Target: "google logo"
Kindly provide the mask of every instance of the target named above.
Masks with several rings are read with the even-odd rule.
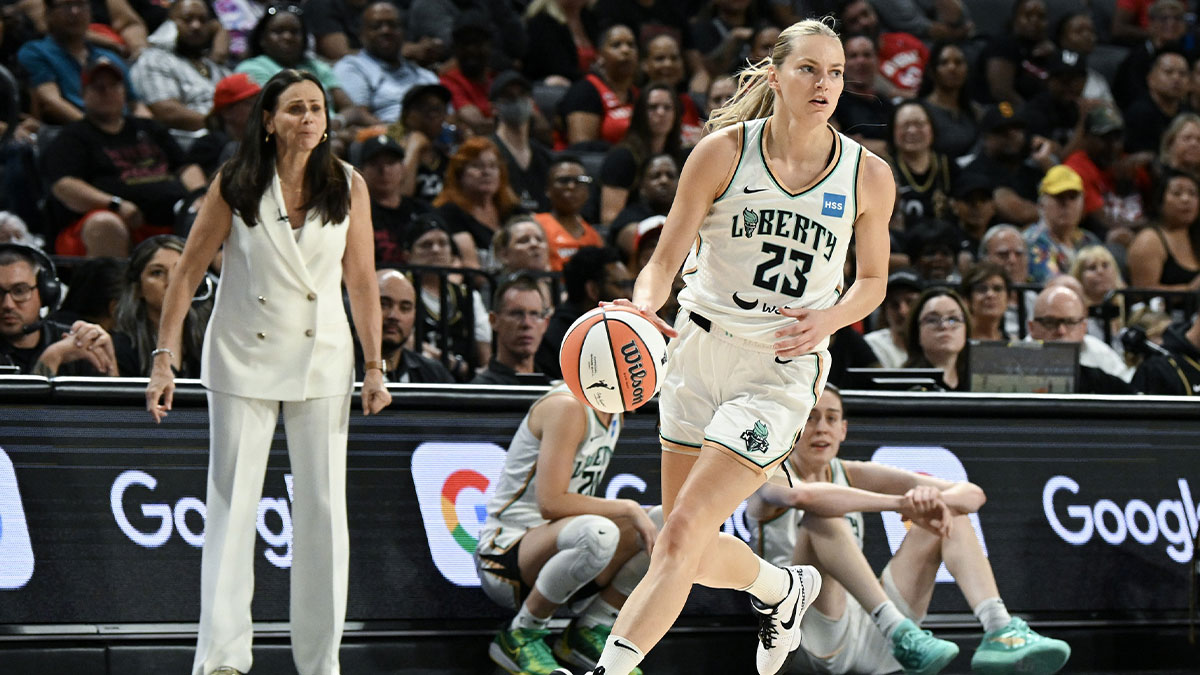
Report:
[[[465,488],[473,488],[481,493],[485,493],[490,483],[488,479],[478,472],[470,469],[455,470],[446,480],[441,491],[442,511],[445,524],[451,535],[461,548],[470,554],[474,554],[479,539],[468,533],[459,520],[456,506],[459,495]],[[475,511],[477,523],[483,523],[486,518],[486,504],[475,504]]]
[[[494,487],[502,471],[506,454],[503,448],[493,443],[425,442],[413,451],[411,472],[432,560],[442,576],[455,585],[478,587],[479,582],[473,558],[479,538],[479,531],[486,518],[486,506],[494,493]]]

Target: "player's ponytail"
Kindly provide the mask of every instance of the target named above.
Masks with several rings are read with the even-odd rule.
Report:
[[[726,104],[714,111],[704,127],[707,133],[747,120],[767,117],[773,112],[774,92],[767,84],[768,67],[773,64],[778,68],[792,51],[794,38],[807,35],[819,35],[838,39],[838,35],[831,26],[834,20],[831,16],[820,19],[809,19],[795,23],[781,32],[773,47],[771,56],[748,66],[739,73],[737,91]]]

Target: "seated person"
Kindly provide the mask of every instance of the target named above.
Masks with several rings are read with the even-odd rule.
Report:
[[[400,243],[406,230],[416,216],[431,212],[432,208],[426,201],[404,195],[404,186],[407,180],[404,148],[387,134],[381,134],[363,141],[351,149],[352,159],[357,153],[357,161],[370,195],[372,222],[374,231],[376,264],[391,263],[402,263],[405,253]]]
[[[882,306],[885,326],[864,335],[864,339],[873,351],[879,364],[885,368],[900,368],[909,359],[905,344],[905,330],[911,308],[918,298],[924,285],[921,279],[914,273],[908,270],[899,270],[888,276],[884,300]]]
[[[68,325],[80,320],[99,325],[111,334],[114,329],[116,307],[124,286],[126,261],[111,257],[85,259],[74,265],[71,272],[71,283],[58,309],[47,315],[50,320]]]
[[[500,283],[496,288],[489,320],[495,339],[495,352],[486,369],[478,373],[470,383],[488,385],[549,385],[549,378],[535,370],[534,357],[546,331],[550,307],[548,297],[535,279],[526,275],[517,275]]]
[[[231,72],[207,56],[211,49],[217,24],[211,21],[211,14],[204,0],[177,0],[170,8],[170,17],[178,29],[173,49],[150,47],[145,50],[131,68],[130,76],[158,122],[173,130],[173,136],[182,144],[187,145],[204,131],[206,117],[212,108],[216,85]]]
[[[585,668],[594,668],[620,608],[649,567],[649,553],[662,523],[660,507],[649,512],[633,500],[596,497],[620,433],[623,415],[591,411],[561,384],[534,403],[520,425],[508,449],[504,467],[489,505],[475,555],[481,586],[490,599],[517,614],[490,644],[489,655],[499,666],[512,673],[549,675],[559,667],[555,654],[565,662]],[[548,623],[558,608],[569,601],[580,601],[595,596],[568,626],[552,653],[544,638],[549,634]]]
[[[970,382],[966,378],[969,346],[967,339],[972,327],[970,313],[964,301],[955,291],[943,286],[935,286],[926,289],[912,305],[905,331],[907,359],[903,368],[937,368],[943,371],[943,381],[948,389],[954,391],[969,391]]]
[[[116,326],[112,336],[120,372],[127,377],[149,377],[152,369],[163,300],[173,271],[182,255],[185,240],[175,235],[158,235],[141,242],[131,253],[125,276],[125,285],[116,307]],[[199,378],[202,348],[209,310],[190,305],[185,316],[180,344],[170,345],[171,366],[177,377]]]
[[[117,376],[119,372],[110,335],[99,325],[77,320],[69,326],[41,318],[42,308],[55,309],[60,299],[61,289],[52,261],[40,251],[23,245],[3,244],[0,248],[0,365],[16,366],[20,373],[52,377],[59,375],[95,376],[100,375]]]
[[[652,216],[664,216],[668,213],[677,191],[679,179],[680,165],[674,157],[665,153],[652,156],[643,167],[636,199],[626,205],[609,226],[607,241],[608,245],[617,247],[626,258],[633,254],[635,234],[639,223]]]
[[[838,390],[827,385],[787,460],[789,470],[801,480],[793,488],[767,482],[750,498],[746,512],[757,553],[776,565],[813,564],[823,576],[823,589],[801,621],[804,639],[793,661],[807,672],[842,673],[937,673],[959,654],[958,646],[918,627],[930,605],[940,564],[945,563],[986,634],[971,661],[973,671],[995,673],[1055,673],[1071,655],[1067,643],[1039,635],[1007,611],[969,516],[987,501],[982,488],[969,482],[956,483],[871,462],[841,460],[837,455],[848,431],[842,400]],[[899,548],[877,578],[862,552],[866,526],[861,512],[897,511],[913,523]]]
[[[381,121],[388,123],[398,121],[401,111],[401,104],[407,92],[414,86],[439,82],[436,74],[405,59],[402,53],[404,33],[399,9],[389,0],[378,0],[368,4],[361,14],[363,49],[355,53],[348,53],[340,58],[333,67],[333,71],[348,95],[357,105],[364,106]],[[331,5],[349,4],[337,0],[332,0]],[[326,38],[337,40],[335,32]]]
[[[261,87],[244,73],[236,73],[223,78],[216,86],[213,94],[211,110],[205,120],[207,133],[192,142],[187,151],[187,162],[199,165],[207,178],[211,179],[222,164],[233,156],[245,134],[246,124]]]
[[[91,44],[88,40],[88,32],[92,19],[91,4],[84,0],[45,0],[46,37],[26,43],[18,52],[19,62],[27,74],[32,102],[43,121],[55,124],[64,124],[84,118],[84,103],[82,89],[80,55],[85,55],[82,64],[89,67],[97,61],[103,59],[115,64],[126,85],[128,100],[134,104],[132,113],[149,118],[150,112],[141,101],[129,79],[128,66],[117,53]]]
[[[1167,328],[1162,337],[1162,349],[1166,351],[1149,357],[1138,367],[1132,383],[1135,389],[1147,394],[1189,396],[1200,395],[1200,312],[1193,316],[1191,323],[1175,324]]]
[[[480,294],[459,281],[450,272],[457,250],[445,225],[433,212],[416,217],[405,231],[401,244],[405,252],[405,264],[435,268],[414,273],[414,284],[418,289],[416,342],[421,345],[422,353],[443,363],[459,383],[466,383],[474,377],[475,372],[490,361],[492,333]],[[442,317],[443,293],[448,316]]]
[[[416,315],[415,290],[410,280],[395,269],[382,269],[377,271],[382,315],[382,348],[384,381],[396,383],[454,383],[454,378],[442,364],[410,349],[406,346],[412,336]],[[360,380],[366,375],[361,349],[356,349],[356,378]]]
[[[58,254],[126,257],[131,245],[156,234],[171,233],[180,211],[200,199],[207,182],[199,166],[186,163],[184,154],[165,127],[152,120],[125,115],[125,80],[117,64],[103,59],[92,64],[82,76],[86,118],[65,126],[50,144],[44,158],[46,177],[55,201],[51,210],[59,230],[54,247]]]
[[[578,158],[570,155],[562,155],[551,162],[548,172],[546,194],[550,203],[550,210],[533,216],[545,231],[549,246],[550,266],[553,271],[561,271],[566,261],[580,248],[586,246],[603,246],[603,241],[599,234],[579,213],[588,199],[588,187],[594,179],[587,175],[587,170]]]
[[[1077,393],[1094,394],[1132,394],[1137,392],[1118,373],[1124,374],[1128,370],[1120,356],[1101,340],[1087,335],[1086,311],[1081,292],[1065,284],[1072,282],[1079,284],[1071,277],[1061,277],[1062,282],[1049,285],[1039,293],[1034,304],[1033,315],[1028,324],[1029,339],[1050,342],[1068,342],[1080,344],[1080,363]]]

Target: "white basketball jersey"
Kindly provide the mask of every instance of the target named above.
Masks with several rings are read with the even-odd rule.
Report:
[[[731,335],[767,345],[775,342],[774,332],[794,320],[778,314],[781,307],[825,309],[835,304],[842,293],[844,263],[858,210],[857,179],[865,151],[858,143],[835,131],[833,160],[812,186],[794,194],[779,184],[767,165],[763,148],[766,118],[740,123],[741,151],[735,172],[726,190],[718,196],[698,232],[698,237],[684,265],[685,288],[678,296],[682,308],[704,316]],[[827,347],[827,341],[814,350],[821,351]]]
[[[797,509],[784,509],[779,515],[764,522],[759,522],[746,513],[745,517],[751,536],[751,546],[759,556],[778,566],[793,565],[793,556],[796,544],[796,533],[802,522],[804,511]],[[864,541],[864,520],[861,512],[850,512],[844,516],[849,523],[861,551]],[[850,486],[850,482],[840,459],[834,458],[830,462],[831,478],[830,482],[837,485]]]
[[[480,535],[478,549],[481,554],[504,552],[528,530],[549,522],[542,516],[538,506],[536,472],[541,441],[530,430],[528,413],[521,423],[509,446],[504,466],[493,496],[487,506],[487,517]],[[576,450],[573,469],[568,488],[569,492],[597,497],[600,484],[607,469],[621,429],[622,415],[614,414],[608,426],[603,424],[594,410],[588,407],[586,436]],[[531,410],[549,395],[571,394],[564,383],[552,389],[532,406]]]

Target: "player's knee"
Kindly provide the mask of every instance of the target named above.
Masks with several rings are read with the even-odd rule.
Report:
[[[571,549],[578,551],[579,555],[573,574],[576,578],[586,577],[590,581],[607,566],[616,552],[620,539],[620,531],[614,522],[606,517],[595,515],[585,515],[574,518],[558,535],[557,542],[560,551]]]
[[[687,510],[676,508],[668,517],[655,543],[654,552],[655,557],[662,555],[673,559],[684,558],[704,550],[707,540],[715,538],[717,531],[715,527],[708,532],[701,519]]]

